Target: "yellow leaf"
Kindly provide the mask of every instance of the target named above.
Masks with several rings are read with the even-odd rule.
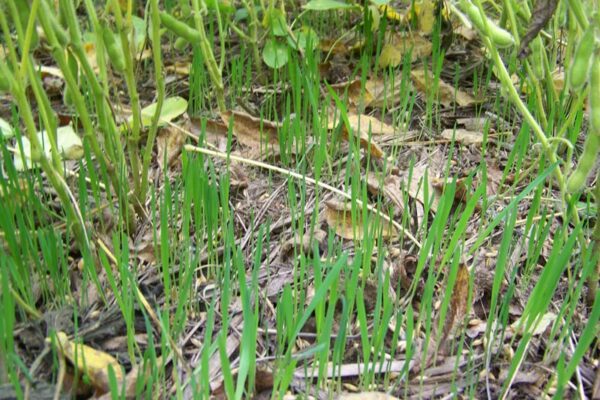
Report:
[[[417,20],[417,24],[419,31],[423,34],[428,35],[432,33],[435,20],[435,16],[436,6],[433,0],[417,0],[413,3],[414,5],[414,10]]]
[[[455,89],[454,86],[448,84],[440,79],[438,81],[438,88],[439,100],[442,105],[449,108],[455,102],[460,106],[469,106],[476,102],[473,96],[459,89]],[[415,70],[411,71],[411,77],[416,89],[423,93],[427,94],[433,83],[433,75],[430,71],[426,71],[421,69],[422,70]]]
[[[80,371],[89,377],[92,384],[97,390],[103,393],[109,391],[109,367],[112,367],[116,378],[118,382],[122,381],[124,376],[123,369],[116,359],[108,354],[95,349],[83,344],[75,343],[69,340],[67,336],[64,332],[58,332],[56,336],[58,343],[57,343],[59,352],[67,359]]]
[[[381,135],[392,135],[395,133],[395,129],[391,126],[381,121],[374,117],[363,114],[358,115],[356,114],[348,114],[348,120],[351,128],[356,132],[365,133],[368,138],[369,132],[374,136]],[[329,120],[328,129],[332,129],[336,126],[332,118]]]
[[[392,6],[388,5],[383,5],[379,6],[379,8],[380,13],[383,15],[389,20],[398,21],[396,22],[405,23],[406,21],[406,16],[396,11]]]
[[[390,67],[395,67],[401,64],[405,55],[411,52],[411,61],[413,61],[430,55],[432,51],[432,44],[426,39],[419,35],[403,35],[397,34],[389,37],[389,42],[384,45],[381,52],[379,60],[379,65],[381,68]]]

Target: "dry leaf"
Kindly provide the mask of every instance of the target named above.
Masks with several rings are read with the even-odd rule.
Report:
[[[96,46],[94,42],[85,42],[83,45],[85,54],[88,62],[93,71],[97,73],[99,70],[98,64],[97,63]]]
[[[403,35],[397,34],[392,36],[382,49],[379,60],[379,66],[382,68],[391,67],[395,67],[401,64],[405,55],[411,52],[411,60],[413,61],[430,55],[432,51],[432,44],[426,39],[419,35]]]
[[[553,323],[557,316],[551,312],[547,312],[547,313],[537,318],[537,321],[532,325],[533,327],[532,335],[536,336],[541,334],[545,332],[548,327]],[[525,321],[523,321],[523,316],[510,325],[513,331],[519,334],[523,334],[526,327]]]
[[[279,151],[278,132],[279,124],[274,122],[253,117],[245,113],[236,111],[226,111],[219,114],[227,127],[233,118],[233,132],[239,142],[244,145],[254,149],[262,149],[266,146],[269,151]]]
[[[467,301],[469,297],[469,279],[470,281],[469,271],[466,265],[461,263],[458,270],[456,280],[453,288],[449,306],[440,340],[444,342],[451,332],[459,326],[466,313],[468,306]]]
[[[392,126],[388,125],[374,117],[363,114],[359,115],[355,114],[350,114],[347,116],[350,127],[355,132],[365,133],[368,138],[369,132],[372,135],[392,135],[396,132]],[[333,117],[329,119],[328,129],[335,129],[336,123]]]
[[[139,393],[136,393],[136,389],[138,386],[138,380],[142,379],[145,383],[152,374],[152,363],[144,363],[144,372],[140,373],[140,364],[135,365],[125,377],[125,399],[131,399],[139,397]],[[103,395],[97,398],[97,400],[109,400],[113,398],[112,393],[108,392]],[[154,365],[162,365],[162,356],[156,358]]]
[[[206,119],[204,125],[204,138],[205,142],[214,146],[219,150],[224,152],[227,148],[228,126],[221,120],[210,120]],[[199,140],[203,133],[203,121],[201,118],[193,117],[190,120],[189,129]]]
[[[386,4],[379,6],[379,11],[381,12],[382,16],[384,16],[389,20],[398,21],[396,22],[405,23],[407,19],[405,14],[397,12],[391,5],[384,5]]]
[[[182,77],[189,76],[191,67],[191,63],[186,61],[177,61],[173,64],[165,67],[165,71]]]
[[[56,334],[58,351],[76,367],[81,372],[88,376],[91,383],[98,392],[103,393],[110,391],[109,382],[109,366],[113,369],[117,382],[121,382],[124,376],[123,369],[116,359],[108,354],[95,349],[83,344],[71,342],[63,331]]]
[[[453,33],[463,37],[464,38],[468,41],[472,41],[477,38],[478,38],[479,34],[478,33],[475,29],[471,28],[468,27],[463,24],[461,24],[453,29]]]
[[[557,69],[552,72],[552,79],[554,90],[558,93],[562,92],[565,86],[565,80],[564,69]],[[530,86],[527,80],[525,80],[522,85],[522,92],[525,94],[530,94],[531,90]]]
[[[308,254],[312,251],[315,244],[321,245],[324,241],[326,239],[327,233],[320,229],[315,229],[314,233],[307,232],[300,236],[297,234],[285,241],[281,248],[280,256],[284,259],[291,257],[294,251],[300,252]]]
[[[382,237],[387,238],[398,235],[396,229],[385,221],[381,220],[379,227],[367,226],[368,232],[364,232],[364,225],[361,210],[357,210],[356,214],[357,222],[355,227],[352,222],[351,204],[335,201],[326,201],[325,218],[328,224],[335,232],[340,237],[351,240],[362,240],[367,234],[373,237],[378,237],[374,229],[382,230]],[[370,218],[368,223],[372,223],[374,219]]]
[[[369,152],[374,158],[381,159],[385,157],[385,154],[379,145],[370,139],[368,131],[368,125],[363,125],[365,124],[361,121],[359,125],[359,119],[366,117],[371,121],[376,120],[376,119],[365,116],[358,116],[350,114],[348,117],[350,128],[354,137],[358,136],[359,140],[359,144],[361,148]],[[330,115],[328,127],[329,129],[333,129],[338,123],[339,119],[336,120],[335,115]],[[348,134],[348,130],[345,124],[343,124],[342,133],[342,138],[349,141],[350,135]],[[380,125],[380,129],[390,129],[392,128],[386,125],[384,126],[388,128],[384,128]],[[381,121],[379,124],[383,124]]]
[[[469,189],[466,185],[467,179],[465,178],[456,179],[455,185],[454,200],[461,202],[466,202],[468,199]],[[453,183],[454,179],[455,178],[449,177],[445,179],[431,178],[430,182],[432,187],[442,196],[446,186]],[[476,209],[480,210],[480,207],[476,206]]]
[[[368,364],[360,363],[352,363],[339,365],[327,364],[325,376],[329,378],[346,378],[363,376],[364,373],[368,371],[373,371],[376,373],[395,373],[403,371],[406,367],[407,362],[409,371],[414,366],[414,362],[411,360],[383,360],[380,362],[369,362]],[[304,367],[298,367],[294,373],[294,377],[300,379],[305,379],[309,377],[316,378],[319,373],[318,369],[308,369]]]
[[[367,107],[374,99],[373,97],[365,86],[364,91],[361,87],[361,79],[357,79],[352,81],[347,82],[343,82],[331,85],[331,88],[335,90],[340,96],[344,96],[347,90],[348,102],[355,108],[362,106]]]
[[[343,393],[338,396],[336,400],[397,400],[397,398],[382,392],[362,392],[360,393]]]
[[[424,180],[425,174],[428,169],[428,165],[420,165],[413,168],[411,179],[407,186],[411,197],[417,200],[422,204],[426,203],[424,195]],[[428,191],[430,198],[426,200],[430,205],[430,210],[434,213],[436,212],[439,205],[439,192],[434,189],[431,183],[432,181],[432,173],[428,171],[427,176]]]
[[[484,131],[487,123],[488,125],[490,122],[489,118],[485,117],[470,117],[466,118],[456,118],[456,124],[463,127],[469,131]]]
[[[475,103],[475,99],[469,94],[459,89],[455,89],[454,86],[448,84],[440,79],[438,81],[438,90],[439,100],[442,105],[449,108],[454,102],[462,107],[471,105]],[[426,93],[430,90],[433,83],[433,74],[429,70],[426,74],[425,70],[420,69],[411,71],[412,80],[416,88],[422,93]]]
[[[471,131],[464,129],[446,129],[441,132],[441,137],[448,140],[452,140],[454,138],[455,142],[460,143],[466,145],[477,144],[481,144],[483,141],[483,134],[480,132]]]
[[[335,55],[344,54],[348,53],[349,47],[346,43],[336,38],[334,39],[323,38],[319,42],[318,48],[323,52],[330,53]]]
[[[398,103],[401,99],[400,95],[402,88],[402,79],[399,78],[395,79],[393,87],[391,83],[378,78],[379,79],[371,79],[366,82],[365,86],[367,91],[373,99],[368,105],[372,107],[382,107],[385,103],[389,107]]]
[[[398,209],[400,213],[404,213],[404,204],[403,193],[401,189],[401,178],[395,175],[386,176],[382,183],[374,172],[370,172],[367,178],[367,186],[370,192],[374,194],[381,194],[381,193],[393,203]]]
[[[428,35],[432,33],[435,21],[436,16],[435,15],[436,3],[432,0],[415,0],[413,4],[414,9],[413,9],[417,19],[417,26],[419,31],[424,34]]]
[[[175,127],[168,126],[161,129],[157,137],[157,161],[161,170],[164,170],[166,160],[166,166],[171,166],[180,154],[186,139],[186,135]]]

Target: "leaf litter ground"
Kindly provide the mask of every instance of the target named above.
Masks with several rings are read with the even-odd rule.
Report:
[[[353,213],[352,203],[335,192],[310,185],[303,186],[304,210],[289,208],[289,188],[302,183],[285,173],[291,163],[282,161],[286,156],[299,163],[310,142],[288,146],[289,154],[281,154],[280,134],[286,121],[268,121],[257,112],[270,102],[285,99],[286,85],[244,85],[241,89],[249,94],[233,110],[218,115],[205,108],[193,116],[184,115],[160,130],[150,175],[160,199],[166,191],[182,187],[184,144],[200,144],[216,152],[227,152],[231,125],[231,152],[239,161],[206,156],[203,163],[220,178],[228,175],[233,234],[246,266],[254,265],[261,226],[265,236],[252,302],[258,303],[255,392],[258,398],[272,391],[276,373],[277,337],[276,307],[287,288],[303,285],[308,306],[318,287],[312,269],[307,269],[298,283],[298,258],[313,255],[327,260],[339,248],[356,257],[366,237],[379,236],[367,259],[372,261],[374,273],[363,272],[362,295],[368,335],[375,335],[383,283],[389,278],[388,295],[397,309],[412,307],[417,317],[425,296],[431,296],[432,316],[419,317],[418,321],[430,320],[434,327],[415,326],[412,353],[407,352],[405,336],[395,337],[393,324],[384,329],[382,348],[387,357],[364,364],[359,318],[352,314],[344,330],[347,341],[339,366],[326,366],[321,387],[313,385],[318,375],[310,356],[300,361],[290,385],[289,398],[306,395],[326,399],[339,381],[344,392],[357,392],[357,397],[343,394],[340,398],[378,398],[384,391],[399,398],[440,398],[456,393],[496,397],[506,378],[520,332],[518,323],[533,284],[516,284],[501,339],[493,342],[491,362],[484,357],[489,348],[484,339],[503,224],[497,226],[473,256],[465,256],[486,222],[502,211],[533,178],[525,172],[537,163],[537,153],[526,152],[520,170],[507,170],[509,155],[521,126],[515,115],[497,115],[493,102],[500,90],[491,83],[486,95],[472,94],[473,65],[483,64],[474,44],[461,37],[448,50],[438,83],[419,60],[431,53],[431,42],[419,36],[420,50],[414,54],[409,75],[401,76],[406,39],[391,40],[378,61],[396,76],[395,84],[384,83],[382,69],[362,82],[350,76],[359,61],[352,51],[341,49],[323,66],[322,93],[327,93],[326,81],[339,94],[346,108],[348,125],[333,102],[321,111],[335,149],[329,162],[341,173],[324,175],[323,183],[348,193],[349,171],[341,167],[353,158],[367,192],[361,200],[378,204],[381,213],[402,226],[382,223],[379,228],[371,221],[386,219],[371,212]],[[189,250],[181,247],[182,216],[174,212],[168,221],[150,216],[128,240],[134,252],[129,262],[135,284],[154,311],[167,317],[175,299],[166,299],[161,264],[162,242],[172,246],[170,275],[177,277],[181,254],[200,254],[189,301],[197,304],[187,312],[183,333],[176,341],[182,359],[172,374],[186,374],[183,365],[198,366],[208,322],[208,303],[221,301],[220,283],[214,280],[211,270],[219,267],[226,249],[218,244],[209,257],[206,244],[196,243]],[[70,285],[77,310],[77,339],[90,348],[78,347],[61,333],[60,343],[70,364],[67,375],[74,375],[73,353],[99,350],[100,371],[112,362],[124,367],[134,385],[136,379],[128,350],[126,328],[134,329],[136,346],[144,349],[151,344],[149,333],[160,338],[156,324],[150,333],[141,308],[136,306],[127,325],[115,303],[106,272],[100,271],[100,285],[105,289],[106,301],[77,267],[79,255],[71,253]],[[407,234],[420,239],[441,208],[440,199],[450,185],[455,192],[449,216],[460,216],[478,186],[484,184],[481,164],[486,166],[485,195],[467,222],[453,291],[445,293],[450,270],[447,263],[433,284],[416,270],[423,242],[409,240]],[[40,289],[34,289],[42,318],[20,317],[13,334],[18,352],[36,382],[33,391],[43,397],[56,384],[47,336],[50,331],[74,333],[74,307],[57,308],[43,301]],[[539,326],[507,396],[513,398],[537,398],[547,391],[559,356],[550,331],[559,309],[553,306]],[[501,294],[507,290],[506,282],[514,272],[517,281],[535,282],[551,252],[553,236],[561,221],[551,217],[549,243],[531,243],[527,220],[532,198],[527,198],[518,204],[515,233]],[[243,326],[241,294],[235,289],[231,295],[225,351],[234,375],[239,365]],[[171,53],[170,89],[186,98],[190,60],[184,54]],[[118,218],[105,207],[91,223],[96,236],[112,253]],[[578,368],[578,379],[586,393],[598,388],[598,357],[595,349]],[[317,320],[311,316],[294,341],[294,353],[301,354],[319,344]],[[207,361],[211,394],[225,397],[221,355],[216,351]],[[69,384],[82,396],[94,396],[93,391],[106,386],[105,376],[94,377],[94,371],[86,371],[92,382]],[[408,117],[393,113],[402,96],[412,96],[414,103]],[[521,271],[532,245],[541,247],[533,271]],[[580,304],[576,311],[575,338],[585,325],[587,310]],[[568,279],[562,280],[552,301],[558,305],[570,290]],[[40,182],[50,209],[60,210],[51,190]],[[559,196],[551,187],[543,194],[550,210]],[[151,104],[155,92],[151,85],[140,91],[145,104]],[[332,342],[340,334],[342,321],[333,314]],[[376,375],[368,391],[360,386],[367,371]],[[60,233],[65,228],[49,216],[38,224],[53,224]],[[440,306],[447,294],[451,296],[443,321]],[[276,102],[277,115],[285,115],[285,104]],[[58,94],[55,110],[62,115],[64,107]],[[282,168],[283,172],[256,165],[254,161]],[[77,173],[77,163],[66,161],[67,169]],[[448,223],[443,234],[451,237],[454,226]],[[338,284],[341,289],[351,277],[342,275]],[[175,393],[168,384],[160,397]],[[435,268],[439,260],[429,260],[426,268]],[[216,332],[222,323],[218,314],[214,321]],[[48,78],[46,90],[57,84]],[[188,385],[183,397],[193,395]],[[254,279],[249,268],[246,279]],[[159,234],[169,234],[167,242]]]

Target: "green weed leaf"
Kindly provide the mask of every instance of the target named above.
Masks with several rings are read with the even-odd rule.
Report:
[[[172,97],[164,100],[159,120],[159,126],[162,126],[178,117],[186,112],[188,103],[184,98],[178,97]],[[141,112],[142,116],[142,123],[144,127],[150,126],[152,118],[156,110],[156,102],[144,108]]]
[[[340,1],[332,0],[310,0],[307,4],[303,6],[304,9],[318,11],[338,10],[345,9],[353,8],[355,6]]]
[[[285,65],[288,61],[288,49],[287,45],[271,38],[264,46],[262,56],[265,63],[271,68],[276,69],[281,67]]]

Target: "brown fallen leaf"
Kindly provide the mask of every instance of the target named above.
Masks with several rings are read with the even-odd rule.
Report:
[[[401,214],[404,212],[404,196],[401,187],[401,177],[394,175],[389,175],[384,178],[383,182],[378,178],[374,172],[370,172],[367,178],[367,186],[369,191],[374,194],[382,194],[396,206]]]
[[[440,79],[438,81],[438,94],[440,103],[445,107],[450,107],[454,102],[461,107],[468,106],[473,104],[477,101],[471,95],[459,89],[456,89],[451,85]],[[431,86],[433,83],[433,75],[430,71],[426,71],[422,69],[411,71],[411,77],[416,89],[422,93],[427,93],[431,90]]]
[[[343,393],[338,396],[336,400],[398,400],[398,398],[387,394],[382,392],[362,392],[358,393]]]
[[[365,84],[366,89],[373,99],[368,105],[372,107],[383,107],[385,103],[389,107],[398,103],[401,99],[400,95],[402,90],[402,80],[399,76],[393,82],[389,81],[385,81],[379,78],[375,79],[369,79]]]
[[[374,157],[378,159],[384,158],[385,154],[379,145],[370,139],[368,131],[368,125],[363,125],[365,122],[358,122],[362,117],[356,116],[352,117],[352,114],[348,115],[348,119],[353,136],[358,138],[360,147],[370,153]],[[340,123],[340,118],[335,119],[335,116],[331,115],[329,121],[328,128],[332,129]],[[342,138],[348,142],[350,137],[346,124],[343,124],[342,133]],[[386,125],[387,128],[383,128],[380,124],[380,129],[388,129],[392,128]]]
[[[363,240],[366,234],[376,237],[380,230],[383,238],[389,238],[397,235],[398,233],[394,227],[385,223],[385,221],[381,221],[379,227],[372,226],[374,219],[369,219],[369,226],[367,226],[368,233],[364,231],[364,227],[361,210],[357,210],[357,224],[353,226],[351,210],[351,204],[331,200],[326,202],[325,213],[325,218],[327,223],[335,232],[340,237],[351,240]]]
[[[483,134],[480,132],[471,131],[464,129],[446,129],[441,132],[441,137],[445,139],[450,140],[454,139],[458,143],[466,145],[477,144],[483,143]]]
[[[358,115],[356,114],[348,114],[347,118],[350,126],[354,132],[364,133],[368,137],[369,133],[375,136],[382,135],[393,135],[396,131],[393,127],[385,123],[374,117],[363,114]],[[328,125],[328,129],[334,129],[337,121],[330,117]]]
[[[379,67],[383,68],[390,67],[396,67],[402,63],[405,55],[410,52],[411,56],[411,62],[430,55],[432,51],[432,43],[421,36],[416,34],[408,35],[394,34],[389,37],[387,42],[383,47],[379,59]]]
[[[350,50],[351,44],[342,40],[338,40],[338,38],[322,38],[319,42],[318,49],[324,52],[329,53],[336,55],[347,54]]]
[[[105,393],[110,390],[109,383],[109,366],[113,369],[117,382],[122,382],[124,375],[122,367],[115,358],[108,354],[83,344],[75,343],[68,339],[67,335],[63,332],[58,332],[56,335],[57,342],[55,343],[59,352],[63,356],[78,370],[88,376],[93,387],[100,393]]]
[[[365,86],[364,91],[361,85],[361,79],[356,79],[352,81],[343,82],[331,85],[331,87],[338,95],[343,96],[347,93],[348,97],[348,102],[354,109],[358,108],[362,106],[367,107],[374,99],[372,95]]]
[[[468,268],[465,264],[461,263],[458,267],[457,277],[453,288],[448,311],[445,319],[441,337],[440,338],[441,350],[445,349],[447,341],[446,340],[452,331],[454,331],[462,322],[462,320],[466,314],[468,308],[469,288],[469,283],[470,277]]]
[[[157,143],[157,161],[161,171],[165,169],[165,166],[169,167],[173,165],[175,161],[179,159],[180,154],[186,139],[186,135],[181,130],[171,126],[167,126],[161,129],[156,139]]]
[[[253,117],[245,113],[237,111],[226,111],[219,114],[226,126],[229,126],[230,121],[233,120],[233,133],[239,142],[245,146],[255,149],[265,149],[265,145],[269,152],[273,151],[278,152],[279,148],[278,135],[279,124],[274,122]]]
[[[345,378],[361,376],[367,371],[374,371],[381,374],[387,373],[402,372],[406,367],[407,362],[408,364],[408,369],[412,369],[414,362],[411,360],[383,360],[380,362],[369,362],[368,364],[360,363],[351,363],[339,365],[334,365],[328,362],[325,376],[329,378]],[[295,370],[294,375],[295,378],[304,379],[309,377],[316,378],[318,375],[319,371],[314,369],[308,369],[304,367],[300,367]]]
[[[456,185],[454,195],[454,200],[458,202],[462,202],[464,203],[468,201],[469,189],[466,184],[467,181],[466,178],[460,178],[456,180]],[[451,184],[455,179],[451,177],[444,179],[432,178],[430,182],[432,187],[441,195],[443,194],[445,189],[447,185]],[[477,210],[481,208],[476,206]]]
[[[408,190],[411,197],[417,200],[422,204],[429,203],[431,212],[436,213],[439,205],[439,192],[433,188],[432,183],[433,175],[429,169],[428,165],[425,164],[413,167],[412,175],[410,182],[407,182]],[[427,177],[428,191],[430,198],[426,201],[424,192],[424,177],[427,172]]]
[[[315,229],[314,233],[307,232],[300,236],[297,234],[285,241],[281,248],[280,255],[282,259],[286,259],[292,256],[295,251],[299,253],[309,254],[312,251],[315,244],[322,245],[326,238],[327,234],[326,232],[320,229]]]

